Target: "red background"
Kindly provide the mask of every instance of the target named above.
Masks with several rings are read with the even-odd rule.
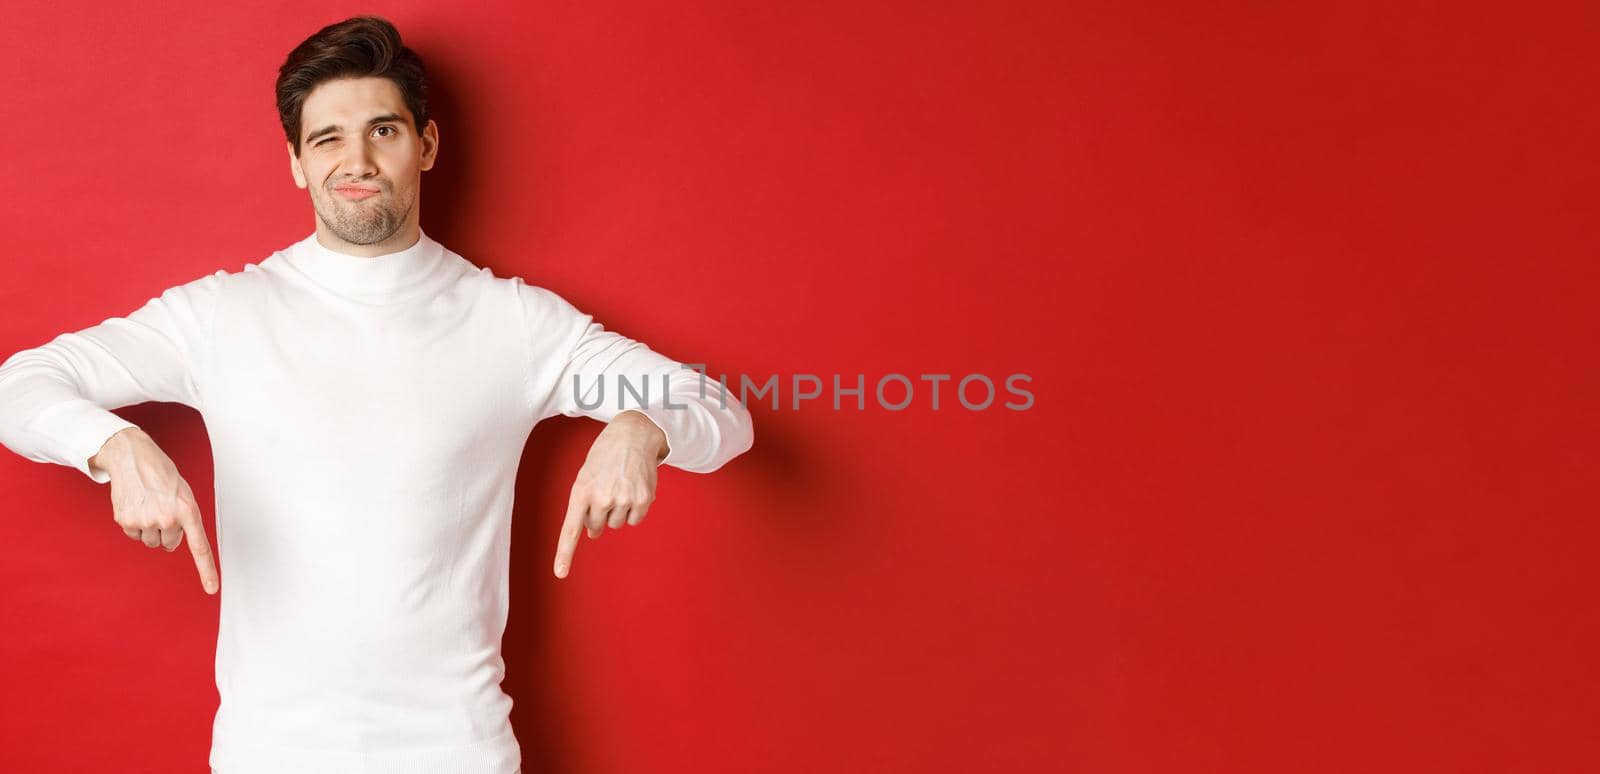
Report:
[[[568,581],[549,573],[566,492],[598,423],[559,419],[534,430],[518,478],[507,688],[528,772],[1400,771],[1576,771],[1596,766],[1593,606],[1596,405],[1594,15],[1525,3],[1510,12],[1451,4],[805,3],[278,3],[269,11],[180,2],[123,7],[67,0],[9,8],[0,34],[5,280],[0,292],[0,349],[7,353],[133,310],[165,287],[261,258],[312,231],[311,207],[290,177],[270,90],[283,55],[319,26],[368,10],[389,16],[434,72],[442,154],[424,180],[424,229],[472,261],[559,291],[607,324],[672,356],[736,375],[1031,374],[1032,410],[930,408],[925,395],[909,410],[755,407],[756,448],[709,477],[666,470],[647,522],[581,545]],[[201,593],[191,559],[130,542],[112,522],[108,493],[71,470],[4,454],[0,771],[203,772],[210,743],[217,600]],[[199,415],[170,403],[121,409],[163,443],[211,514],[211,459]]]

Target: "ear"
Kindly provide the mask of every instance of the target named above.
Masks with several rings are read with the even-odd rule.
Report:
[[[286,141],[286,149],[288,150],[291,172],[297,187],[304,189],[307,188],[307,182],[300,165],[299,160],[295,154],[293,144]]]
[[[439,145],[438,132],[435,121],[430,119],[422,133],[422,153],[420,165],[420,169],[424,171],[431,169],[434,165]]]

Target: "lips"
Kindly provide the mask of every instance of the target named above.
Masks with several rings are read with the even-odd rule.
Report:
[[[349,185],[335,186],[335,191],[349,198],[356,199],[364,199],[380,193],[380,189],[373,187]]]

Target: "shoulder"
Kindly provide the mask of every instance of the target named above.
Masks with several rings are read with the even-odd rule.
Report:
[[[275,251],[261,259],[246,262],[236,269],[219,269],[197,281],[203,281],[219,289],[228,288],[258,288],[289,271],[293,271],[292,266],[285,256],[287,248]]]
[[[220,268],[175,285],[166,286],[158,295],[151,299],[152,303],[158,302],[168,306],[180,306],[192,308],[198,311],[214,306],[227,289],[238,282],[245,269],[233,270]]]
[[[497,274],[491,267],[479,265],[444,246],[445,257],[456,265],[463,282],[478,285],[481,291],[474,296],[480,299],[491,298],[497,303],[508,302],[515,306],[525,325],[537,330],[560,326],[587,325],[589,317],[556,291],[530,281],[514,273]]]
[[[484,269],[485,273],[498,289],[496,295],[509,299],[515,307],[516,326],[536,350],[558,351],[564,348],[570,350],[589,328],[592,320],[557,292],[515,275],[499,277]]]
[[[533,283],[518,275],[497,276],[489,268],[478,268],[478,272],[500,292],[510,297],[519,308],[523,316],[531,321],[578,317],[583,313],[556,291]]]

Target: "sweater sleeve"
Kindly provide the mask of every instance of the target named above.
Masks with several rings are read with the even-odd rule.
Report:
[[[110,474],[90,469],[88,461],[112,434],[135,425],[108,410],[149,401],[176,402],[200,409],[202,395],[196,376],[208,343],[211,318],[226,270],[221,271],[166,290],[126,316],[109,318],[94,326],[62,334],[41,345],[16,352],[0,363],[0,443],[29,460],[72,466],[97,483],[108,483]]]
[[[659,353],[644,344],[608,330],[553,292],[515,279],[526,324],[533,346],[533,383],[537,400],[541,402],[540,418],[555,415],[584,416],[608,422],[624,410],[638,410],[655,423],[665,434],[670,451],[660,463],[696,473],[710,473],[753,446],[753,425],[749,411],[716,380]]]

